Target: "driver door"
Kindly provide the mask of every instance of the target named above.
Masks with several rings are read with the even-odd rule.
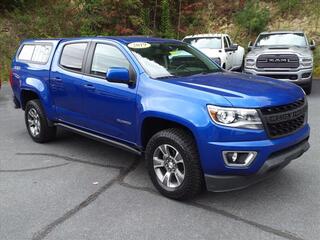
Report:
[[[134,72],[133,68],[123,51],[117,45],[101,42],[95,42],[90,49],[89,59],[87,63],[87,68],[86,73],[83,77],[84,103],[83,102],[84,111],[87,117],[87,127],[91,130],[106,136],[112,137],[118,139],[124,140],[128,142],[135,142],[136,132],[136,84],[130,85],[122,83],[109,82],[106,78],[106,73],[109,68],[116,67],[122,67]],[[133,73],[134,77],[137,74]]]
[[[231,43],[228,41],[226,37],[223,37],[224,48],[225,50],[227,62],[226,60],[226,70],[230,70],[232,68],[233,64],[233,53],[235,52],[231,51],[227,51],[229,48]]]

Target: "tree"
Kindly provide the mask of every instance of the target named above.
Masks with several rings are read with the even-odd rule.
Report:
[[[8,11],[14,10],[14,9],[22,6],[24,2],[23,0],[0,0],[0,12],[6,10],[10,10]]]
[[[140,8],[140,18],[139,20],[141,21],[140,28],[140,32],[144,35],[148,35],[152,34],[152,32],[150,28],[150,9],[148,8]]]
[[[173,29],[171,23],[170,14],[170,10],[169,1],[167,0],[162,0],[161,5],[162,12],[161,16],[160,29],[161,36],[167,38],[174,38],[174,34]]]
[[[248,32],[251,37],[252,32],[253,33],[257,34],[265,30],[269,21],[270,17],[270,15],[269,11],[266,7],[262,7],[262,8],[259,6],[259,2],[255,0],[249,0],[251,1],[247,1],[243,9],[242,9],[235,14],[235,22],[239,25],[245,28]]]

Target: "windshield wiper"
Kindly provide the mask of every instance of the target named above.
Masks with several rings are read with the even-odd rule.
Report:
[[[177,76],[169,75],[170,76],[165,76],[157,77],[154,79],[164,79],[173,78],[177,78]]]

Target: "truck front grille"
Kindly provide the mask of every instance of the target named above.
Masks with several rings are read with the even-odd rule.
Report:
[[[301,99],[291,104],[274,107],[260,109],[260,111],[265,128],[270,138],[275,138],[285,136],[295,132],[304,126],[306,122],[307,118],[307,102],[305,99]]]
[[[299,58],[297,55],[293,54],[262,54],[264,55],[260,55],[257,59],[257,64],[256,62],[257,68],[290,68],[295,69],[299,67]]]
[[[281,79],[296,80],[298,79],[298,75],[294,74],[284,74],[278,75],[280,74],[258,74],[259,76],[263,76],[272,78],[277,79]]]

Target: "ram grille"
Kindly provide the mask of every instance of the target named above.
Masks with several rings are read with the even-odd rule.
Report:
[[[260,55],[257,59],[257,64],[256,62],[257,68],[286,68],[295,69],[299,67],[299,58],[297,55],[293,54],[262,54],[264,55]]]

